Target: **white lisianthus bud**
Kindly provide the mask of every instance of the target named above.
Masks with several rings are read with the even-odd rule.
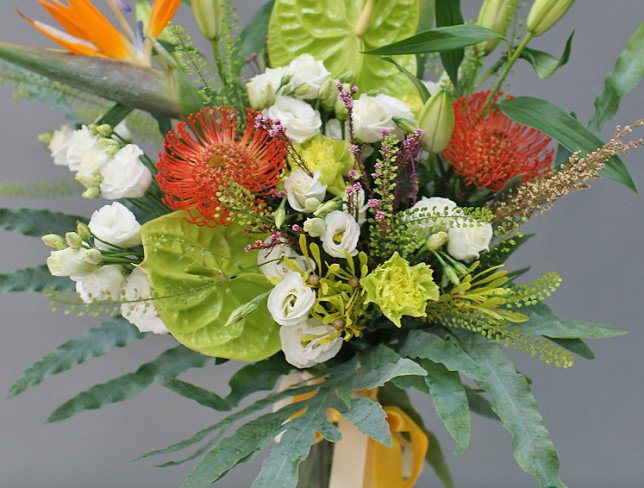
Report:
[[[152,176],[150,171],[138,158],[144,153],[138,146],[130,144],[122,148],[104,168],[101,172],[103,179],[100,185],[101,195],[107,199],[134,198],[142,197],[145,193],[150,185]]]
[[[42,242],[47,246],[55,250],[61,250],[69,247],[66,242],[61,236],[54,234],[47,234],[41,238]]]
[[[67,157],[67,150],[74,134],[74,129],[68,125],[64,125],[53,133],[48,147],[54,162],[54,164],[61,166],[70,166]]]
[[[337,86],[339,80],[330,78],[327,78],[322,84],[320,88],[318,97],[323,108],[328,111],[333,111],[335,105],[338,100],[339,96],[339,92]]]
[[[312,237],[321,237],[324,233],[326,229],[326,223],[324,219],[318,218],[309,218],[304,222],[303,227],[304,231]]]
[[[419,119],[419,126],[424,132],[422,140],[427,150],[432,153],[437,154],[443,151],[448,145],[452,135],[454,126],[454,114],[451,99],[445,90],[439,92],[431,96],[422,109]]]
[[[313,213],[316,217],[324,218],[330,213],[343,207],[343,202],[339,198],[335,198],[328,201],[319,206]]]
[[[326,69],[323,62],[315,60],[310,54],[302,54],[293,60],[287,67],[287,71],[290,76],[288,87],[298,99],[313,99],[317,98],[321,88],[330,75],[329,71]]]
[[[256,110],[262,110],[274,104],[276,99],[276,95],[280,89],[283,80],[286,75],[286,68],[281,67],[272,69],[268,68],[264,73],[254,76],[246,86],[251,107]]]
[[[100,250],[93,248],[95,249],[89,249],[86,254],[84,258],[84,260],[88,263],[93,265],[97,265],[101,263],[103,259],[103,258],[102,254]]]
[[[124,281],[124,275],[121,266],[117,265],[109,265],[101,267],[87,275],[78,277],[72,275],[72,279],[76,282],[76,291],[82,300],[87,304],[99,301],[118,301]]]
[[[305,283],[300,273],[290,271],[284,278],[270,293],[267,302],[267,307],[273,318],[278,324],[285,326],[293,326],[302,323],[308,316],[309,312],[315,303],[316,296],[315,291],[308,287]]]
[[[84,160],[88,169],[92,164],[92,158],[98,154],[105,154],[99,142],[99,138],[91,132],[87,126],[83,126],[82,128],[73,132],[67,146],[66,159],[67,165],[71,171],[79,171]]]
[[[135,268],[126,280],[124,287],[124,298],[125,302],[121,304],[121,315],[127,320],[138,328],[141,333],[150,332],[157,334],[167,334],[169,331],[159,316],[155,307],[152,297],[151,290],[147,276],[143,270],[139,268]]]
[[[431,234],[426,240],[425,244],[428,250],[435,251],[441,248],[447,241],[448,236],[447,232],[441,231],[434,234]]]
[[[314,172],[312,177],[307,174],[304,170],[296,170],[284,181],[284,188],[287,193],[287,198],[290,206],[295,210],[299,212],[311,213],[316,210],[324,199],[328,187],[319,181],[320,176],[320,172]],[[307,201],[313,198],[317,200],[317,204],[311,209],[314,202],[310,202],[307,207]]]
[[[274,104],[264,111],[264,115],[271,119],[278,119],[285,128],[287,137],[297,143],[302,143],[320,133],[321,119],[319,112],[315,110],[307,103],[301,100],[295,98],[278,95]]]
[[[480,257],[480,252],[489,250],[489,245],[493,235],[493,230],[492,225],[488,223],[470,225],[462,222],[460,227],[454,226],[450,227],[448,234],[448,245],[447,250],[450,255],[456,259],[468,262]]]
[[[325,126],[325,136],[331,139],[336,140],[342,140],[343,138],[342,126],[340,120],[336,119],[330,119]]]
[[[331,334],[336,333],[335,328],[329,325],[325,325],[317,319],[310,319],[298,325],[280,328],[280,337],[282,346],[282,350],[288,363],[298,368],[307,368],[317,364],[322,363],[336,356],[341,348],[343,340],[340,336],[330,339]]]
[[[223,8],[221,0],[193,0],[191,3],[194,16],[197,22],[199,29],[206,39],[213,41],[219,39],[222,29],[222,10]]]
[[[285,244],[278,244],[273,246],[265,248],[259,250],[257,258],[257,263],[261,270],[268,280],[275,284],[280,282],[286,275],[294,270],[285,263],[284,258],[287,258],[303,272],[309,272],[310,268],[305,257],[297,253],[292,247]],[[315,267],[315,263],[311,260],[311,264]]]
[[[528,33],[535,37],[541,35],[551,28],[568,10],[574,2],[574,0],[535,0],[528,14],[526,25]]]
[[[374,143],[382,140],[382,134],[383,130],[387,130],[399,133],[394,118],[405,119],[414,124],[416,120],[414,116],[407,106],[401,101],[388,95],[380,94],[374,97],[362,94],[359,99],[354,101],[353,116],[354,129],[356,137],[362,141],[368,143]]]
[[[429,233],[434,226],[438,224],[445,224],[445,227],[448,227],[449,222],[443,222],[447,219],[440,219],[441,215],[445,216],[454,215],[460,212],[460,210],[456,203],[448,199],[439,197],[432,197],[430,198],[424,197],[414,205],[409,211],[405,212],[403,219],[411,225],[418,227]]]
[[[73,248],[75,249],[79,249],[82,247],[83,241],[79,234],[75,232],[69,232],[65,234],[65,240],[68,246]]]
[[[97,239],[95,244],[97,248],[107,250],[111,248],[108,244],[124,248],[134,247],[141,244],[141,227],[133,213],[119,202],[115,202],[110,205],[106,205],[92,214],[89,224],[89,228]]]
[[[502,36],[505,36],[515,14],[517,7],[517,0],[484,0],[480,10],[477,25],[487,28]],[[478,56],[486,56],[493,52],[496,47],[499,43],[501,39],[494,39],[474,45],[475,50]]]
[[[352,256],[356,255],[358,252],[356,248],[357,246],[360,234],[360,226],[353,216],[341,211],[333,211],[325,217],[326,229],[322,237],[323,249],[330,255],[337,258],[345,258],[345,252]]]
[[[89,250],[83,249],[74,249],[70,247],[57,251],[52,251],[47,261],[47,265],[50,272],[53,276],[84,276],[91,273],[97,269],[97,266],[87,261]]]

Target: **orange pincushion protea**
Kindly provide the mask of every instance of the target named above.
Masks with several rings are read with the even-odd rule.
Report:
[[[218,193],[231,179],[258,197],[272,193],[283,174],[286,162],[286,150],[283,143],[270,137],[265,130],[255,128],[255,118],[260,113],[247,109],[247,130],[238,138],[237,111],[230,107],[214,107],[205,109],[194,115],[190,115],[187,123],[181,122],[166,135],[163,152],[159,155],[157,180],[165,197],[163,202],[171,208],[190,211],[194,224],[214,226],[228,223],[229,210],[220,207]]]
[[[462,176],[466,185],[498,192],[512,178],[522,175],[522,182],[529,182],[544,176],[550,171],[554,150],[548,149],[551,139],[537,130],[513,122],[498,109],[494,107],[487,113],[482,112],[487,108],[485,102],[489,92],[478,92],[469,97],[462,97],[454,103],[455,126],[450,143],[443,154],[456,173]],[[501,94],[493,98],[495,102]]]

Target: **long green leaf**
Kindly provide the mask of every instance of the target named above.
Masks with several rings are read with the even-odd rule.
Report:
[[[66,419],[86,410],[101,408],[106,405],[122,401],[132,397],[146,389],[154,380],[158,376],[175,377],[191,368],[204,366],[209,358],[179,345],[163,353],[154,360],[141,366],[137,371],[122,376],[105,383],[93,386],[65,403],[53,412],[48,419],[48,422],[54,422]]]
[[[537,129],[557,141],[572,152],[580,151],[585,154],[590,153],[602,146],[603,142],[593,133],[573,117],[551,102],[533,97],[518,97],[500,102],[498,106],[504,114],[516,122]],[[637,189],[627,169],[622,160],[615,156],[607,161],[601,172],[605,176],[623,184],[637,194]]]
[[[91,329],[79,338],[65,342],[54,351],[45,356],[26,370],[12,386],[7,394],[7,398],[15,396],[42,382],[47,376],[61,373],[90,359],[104,355],[115,347],[123,347],[133,341],[144,337],[132,324],[119,316]]]
[[[431,96],[428,89],[422,81],[418,77],[396,62],[393,58],[389,57],[382,57],[381,60],[388,62],[392,64],[402,73],[410,80],[420,95],[424,104]]]
[[[530,48],[525,48],[521,53],[520,58],[524,59],[532,65],[539,78],[546,79],[553,75],[557,70],[568,62],[570,55],[574,34],[573,30],[567,41],[563,52],[560,58],[558,58],[546,52]]]
[[[460,25],[464,22],[461,10],[460,0],[436,0],[435,11],[436,24],[438,28]],[[458,69],[464,58],[465,53],[464,48],[454,49],[455,50],[443,51],[440,53],[441,61],[455,88],[458,87]]]
[[[636,87],[644,76],[644,34],[644,23],[643,21],[628,41],[623,51],[620,55],[611,71],[604,80],[604,88],[602,92],[595,100],[595,112],[588,126],[594,131],[598,131],[616,114],[622,99],[634,88]]]
[[[96,122],[97,125],[106,124],[115,127],[121,122],[129,115],[133,112],[133,108],[117,103],[108,111],[99,118]]]
[[[469,444],[471,429],[471,420],[467,397],[458,373],[449,371],[444,365],[427,360],[420,363],[427,372],[425,379],[429,387],[433,403],[437,414],[456,443],[455,454],[463,453]]]
[[[539,303],[521,311],[529,317],[529,322],[520,324],[520,328],[524,331],[532,334],[561,339],[573,339],[578,338],[599,339],[625,335],[627,332],[607,328],[603,326],[586,322],[574,320],[562,320],[553,313],[545,303]]]
[[[0,293],[15,292],[29,292],[60,291],[73,290],[75,285],[73,281],[66,277],[56,277],[51,275],[46,266],[39,266],[37,267],[21,269],[11,273],[0,274]]]
[[[77,221],[86,221],[84,217],[75,216],[47,210],[41,210],[24,208],[18,209],[0,208],[0,230],[10,231],[28,236],[37,237],[41,237],[47,234],[56,234],[63,235],[67,232],[75,230]]]
[[[182,397],[187,398],[196,402],[203,406],[219,411],[226,411],[233,408],[232,404],[225,399],[218,395],[205,389],[184,381],[169,377],[158,376],[156,380],[158,383]]]
[[[559,476],[559,463],[556,451],[540,414],[537,409],[536,402],[525,377],[517,372],[511,362],[504,356],[500,346],[478,334],[467,331],[454,330],[464,351],[486,372],[482,378],[475,379],[477,385],[490,395],[493,409],[501,420],[503,425],[513,436],[512,447],[514,457],[523,470],[532,475],[538,480],[542,488],[566,488]]]
[[[380,55],[417,54],[432,52],[440,52],[458,49],[492,39],[501,37],[491,30],[475,25],[455,25],[446,27],[439,27],[425,31],[405,39],[367,52],[367,54]]]
[[[579,339],[548,338],[553,342],[566,349],[586,359],[592,360],[596,357],[593,352],[589,346],[585,342]]]
[[[271,0],[266,3],[254,14],[241,31],[239,38],[241,54],[246,58],[254,54],[260,53],[266,49],[266,41],[268,33],[268,25],[271,13],[276,0]]]

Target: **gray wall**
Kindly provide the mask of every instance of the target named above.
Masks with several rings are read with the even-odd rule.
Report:
[[[530,263],[534,275],[556,269],[565,281],[549,304],[563,317],[610,323],[629,332],[629,336],[594,343],[596,361],[579,360],[573,368],[563,372],[516,353],[517,368],[532,378],[538,403],[560,453],[563,477],[572,488],[643,487],[644,429],[641,414],[644,401],[642,307],[644,293],[641,254],[643,233],[642,201],[612,181],[599,181],[591,191],[569,196],[547,215],[533,219],[527,229],[539,233],[512,261],[518,268]],[[47,426],[43,422],[55,407],[85,388],[129,371],[173,345],[169,337],[150,337],[123,350],[117,350],[70,373],[50,378],[46,383],[17,398],[0,402],[0,487],[51,488],[177,487],[189,468],[157,469],[149,462],[129,463],[135,455],[186,437],[219,419],[218,415],[156,387],[124,404],[84,413],[71,420]],[[546,37],[535,40],[534,47],[559,54],[569,31],[577,29],[571,64],[546,82],[540,82],[526,65],[516,68],[510,92],[547,98],[587,120],[592,113],[592,99],[601,90],[602,81],[627,39],[644,18],[643,0],[588,0],[575,4],[567,17]],[[0,391],[4,392],[25,368],[66,340],[78,336],[98,321],[91,318],[80,319],[51,313],[45,298],[34,294],[0,295],[2,338],[0,345]],[[35,136],[60,126],[63,117],[31,102],[12,103],[9,89],[0,88],[0,181],[56,179],[66,176],[66,170],[54,167]],[[493,421],[474,418],[471,446],[462,456],[448,456],[458,487],[514,488],[535,486],[533,481],[516,466],[511,455],[511,436]],[[1,39],[23,44],[49,45],[14,14],[18,5],[26,14],[45,19],[36,2],[0,1]],[[48,253],[37,240],[1,233],[0,271],[8,271],[41,262]],[[79,197],[44,202],[0,199],[0,206],[45,206],[60,210],[89,214],[101,202],[83,202]],[[231,366],[209,367],[185,377],[224,394]],[[631,92],[614,122],[627,123],[644,116],[644,85]],[[232,488],[248,487],[261,462],[256,459],[233,472],[217,486]],[[418,406],[449,452],[453,445],[432,410],[430,400],[418,398]],[[624,158],[638,184],[644,189],[644,150]],[[258,0],[241,2],[240,15],[245,19],[260,4]],[[475,18],[480,1],[466,1],[465,17]],[[427,469],[420,486],[439,487],[439,483]],[[186,11],[179,18],[191,23]]]

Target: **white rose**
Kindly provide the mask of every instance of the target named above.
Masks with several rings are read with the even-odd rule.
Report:
[[[87,126],[82,126],[82,128],[74,131],[67,146],[67,151],[66,156],[67,164],[72,171],[78,171],[84,158],[87,153],[99,151],[103,151],[103,149],[100,145],[98,138],[92,134]]]
[[[287,67],[287,71],[290,76],[290,80],[288,86],[293,92],[296,97],[302,99],[313,99],[317,98],[322,84],[329,78],[330,74],[325,67],[323,62],[315,60],[315,58],[309,54],[302,54],[292,61]]]
[[[460,210],[456,203],[448,199],[439,197],[432,197],[430,198],[424,197],[414,205],[409,211],[405,212],[403,219],[413,221],[414,225],[428,232],[430,231],[432,227],[443,220],[439,218],[433,219],[427,218],[431,215],[453,215],[459,213]],[[449,222],[445,224],[448,226]]]
[[[144,153],[138,146],[130,144],[122,148],[104,168],[101,172],[103,179],[100,186],[101,196],[107,199],[134,198],[142,197],[145,193],[150,185],[152,176],[150,171],[138,158]]]
[[[53,276],[73,276],[78,277],[88,275],[97,269],[97,266],[88,261],[88,254],[90,251],[86,249],[74,249],[70,247],[65,249],[57,251],[52,251],[47,260],[47,265],[50,272]]]
[[[92,214],[89,224],[90,231],[101,241],[97,240],[96,247],[100,249],[110,249],[108,243],[118,247],[127,248],[134,247],[141,244],[141,236],[140,234],[141,226],[132,212],[119,202],[115,202],[110,205],[106,205]]]
[[[151,290],[147,276],[144,271],[139,268],[135,268],[125,282],[124,291],[124,299],[130,303],[121,303],[121,315],[127,320],[138,328],[140,332],[151,332],[157,334],[167,334],[169,331],[157,313],[154,302],[151,298]]]
[[[314,172],[312,177],[307,174],[304,170],[296,170],[284,181],[284,187],[286,191],[289,204],[293,209],[299,212],[311,213],[316,210],[320,203],[322,203],[326,194],[327,186],[323,184],[319,181],[320,175],[319,171]]]
[[[274,320],[281,325],[286,326],[291,326],[299,324],[307,318],[309,312],[315,303],[316,296],[315,291],[308,287],[299,272],[290,271],[284,278],[270,293],[267,302],[267,307]]]
[[[493,230],[492,225],[487,223],[470,226],[461,223],[462,227],[451,227],[448,232],[448,243],[447,250],[450,255],[456,259],[464,261],[469,261],[479,258],[480,252],[489,250],[489,245],[493,235]]]
[[[380,94],[374,97],[362,94],[359,99],[354,102],[353,117],[355,133],[356,137],[366,143],[373,143],[382,140],[382,133],[385,129],[396,132],[399,132],[393,118],[399,118],[406,119],[415,124],[415,117],[406,105],[401,101],[388,95]]]
[[[53,133],[51,140],[48,147],[55,164],[62,166],[70,166],[67,157],[67,150],[74,134],[74,128],[68,125],[64,125]]]
[[[322,238],[323,248],[329,255],[339,258],[345,258],[345,252],[352,256],[356,255],[358,252],[356,248],[360,234],[360,226],[353,216],[338,210],[329,213],[325,218],[326,224],[326,229]]]
[[[305,257],[297,253],[292,247],[285,244],[278,244],[273,246],[259,250],[257,258],[257,263],[263,273],[269,281],[276,283],[282,280],[289,272],[293,271],[284,261],[285,257],[294,263],[301,271],[306,272],[311,270]],[[315,263],[310,263],[315,266]]]
[[[280,89],[283,77],[286,76],[286,68],[281,67],[273,69],[268,68],[264,73],[254,76],[246,86],[251,107],[257,110],[261,110],[273,104],[277,93]]]
[[[298,325],[280,328],[280,337],[283,351],[285,355],[287,362],[298,368],[307,368],[326,361],[336,356],[340,349],[344,340],[339,336],[327,342],[325,340],[328,336],[336,331],[334,327],[322,324],[319,320],[313,319],[310,319]],[[307,342],[302,341],[305,337],[310,340]]]
[[[110,265],[101,267],[89,274],[81,277],[71,277],[76,283],[76,290],[81,299],[86,303],[91,303],[99,301],[116,301],[120,299],[120,295],[125,278],[121,266],[117,265]]]
[[[319,112],[315,110],[307,103],[295,98],[278,95],[274,104],[264,111],[264,115],[271,119],[278,119],[285,128],[287,136],[293,141],[297,143],[302,143],[318,134],[321,126],[321,118]]]

